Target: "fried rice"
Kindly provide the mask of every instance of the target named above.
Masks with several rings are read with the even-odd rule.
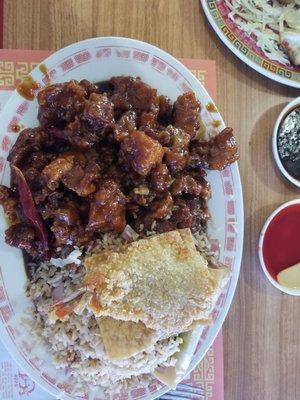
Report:
[[[147,349],[125,360],[115,361],[109,360],[106,354],[98,325],[93,313],[85,308],[69,315],[62,320],[55,319],[51,313],[55,297],[63,292],[65,298],[71,298],[80,288],[85,271],[82,261],[82,254],[80,249],[76,248],[65,258],[64,249],[59,249],[61,258],[52,259],[48,262],[43,262],[38,265],[30,264],[34,271],[30,276],[27,288],[27,296],[32,300],[34,307],[33,311],[35,323],[34,330],[44,341],[53,357],[53,362],[56,368],[64,370],[77,394],[82,394],[88,390],[100,388],[106,390],[117,392],[121,390],[152,379],[151,373],[158,367],[170,367],[176,364],[176,353],[180,351],[180,345],[182,341],[180,335],[174,336],[158,341]],[[123,240],[118,236],[111,234],[104,234],[96,243],[92,243],[89,250],[89,254],[108,248],[115,248],[122,244]],[[209,251],[209,243],[206,235],[202,233],[193,235],[197,249],[211,258],[216,256]]]

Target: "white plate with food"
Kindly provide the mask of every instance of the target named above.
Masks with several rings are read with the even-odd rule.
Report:
[[[203,9],[209,22],[219,37],[230,50],[243,61],[258,72],[278,82],[295,87],[300,88],[300,0],[294,0],[201,0]]]
[[[69,46],[53,54],[31,72],[10,98],[1,115],[1,187],[0,196],[1,206],[0,321],[1,339],[16,360],[39,385],[58,398],[137,399],[154,399],[175,385],[199,363],[211,345],[223,323],[233,297],[240,269],[243,241],[243,200],[237,161],[237,145],[231,128],[227,128],[208,94],[196,78],[172,56],[149,44],[131,39],[108,37],[86,40]]]

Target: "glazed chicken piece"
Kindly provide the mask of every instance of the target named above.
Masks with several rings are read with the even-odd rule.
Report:
[[[148,134],[152,137],[154,137],[158,127],[157,118],[158,111],[155,107],[155,110],[147,112],[143,112],[141,115],[140,120],[139,130],[143,131],[147,134]]]
[[[61,179],[64,174],[69,171],[73,168],[74,164],[75,153],[71,152],[67,152],[62,154],[55,159],[50,163],[44,167],[43,172],[45,179],[47,185],[50,190],[55,190],[58,186]]]
[[[168,132],[169,138],[168,149],[166,150],[166,154],[165,161],[172,174],[177,174],[182,171],[185,167],[188,160],[189,151],[188,148],[190,142],[190,138],[189,134],[184,131],[184,130],[180,128],[176,128],[171,125],[166,128],[165,132]]]
[[[172,214],[171,221],[176,223],[176,228],[190,228],[193,233],[204,227],[207,221],[211,217],[206,206],[202,200],[198,198],[193,198],[191,199],[177,199],[174,201],[175,209]]]
[[[99,93],[99,89],[96,85],[85,79],[84,79],[80,81],[79,84],[86,92],[88,97],[93,93]]]
[[[172,175],[175,175],[184,170],[188,160],[189,154],[187,150],[183,149],[178,151],[178,150],[174,151],[169,148],[165,150],[165,157],[164,161],[168,167]]]
[[[56,218],[50,228],[53,233],[55,237],[55,244],[57,247],[67,245],[71,245],[82,246],[87,245],[92,238],[92,235],[86,231],[84,227],[79,224],[77,225],[69,225],[63,220]]]
[[[177,177],[172,184],[171,188],[171,192],[174,197],[178,197],[184,194],[192,196],[200,196],[202,191],[202,185],[190,175],[182,175],[178,177]]]
[[[89,98],[85,103],[82,115],[81,120],[86,122],[90,128],[94,131],[99,131],[108,126],[114,122],[114,113],[113,102],[109,101],[106,94],[100,94],[92,93]]]
[[[224,130],[214,137],[207,141],[202,141],[194,142],[191,148],[191,155],[195,164],[196,160],[196,157],[198,157],[198,165],[202,167],[207,167],[214,170],[221,170],[232,163],[239,159],[237,143],[231,128],[225,128]]]
[[[76,116],[74,121],[69,123],[64,129],[60,129],[55,127],[48,128],[49,133],[56,139],[60,139],[60,142],[64,143],[79,150],[86,150],[92,148],[98,141],[98,137],[97,133],[90,129],[84,124],[80,120],[77,116]]]
[[[151,110],[153,106],[158,106],[158,98],[156,89],[151,88],[150,86],[143,82],[142,82],[140,78],[137,78],[122,76],[120,77],[115,77],[111,78],[110,83],[113,87],[113,94],[110,99],[114,104],[116,108],[124,111],[134,109],[141,112]]]
[[[62,178],[62,183],[68,188],[76,192],[78,196],[82,197],[86,197],[92,193],[96,191],[96,183],[100,177],[100,169],[99,165],[95,162],[86,160],[85,166],[80,164],[81,163],[76,163],[73,168],[66,172]]]
[[[163,196],[155,199],[146,210],[142,210],[140,214],[135,222],[135,226],[137,231],[143,231],[145,232],[151,229],[153,222],[157,220],[161,220],[170,217],[172,213],[173,203],[173,199],[170,193],[166,192]]]
[[[129,111],[124,113],[118,121],[113,125],[114,139],[118,142],[120,142],[125,139],[128,135],[128,134],[134,130],[136,130],[136,126],[137,118],[136,112],[132,111]]]
[[[38,97],[39,108],[38,119],[42,126],[48,126],[63,127],[68,123],[74,120],[76,114],[83,110],[85,101],[87,99],[88,95],[86,88],[82,86],[75,80],[71,80],[70,82],[50,85],[39,92]]]
[[[35,128],[33,129],[24,129],[19,135],[9,154],[8,159],[12,165],[16,166],[21,169],[35,199],[37,204],[44,200],[50,192],[45,185],[43,180],[42,173],[43,168],[53,159],[53,147],[54,145],[53,138],[40,128]],[[11,172],[11,188],[16,188],[16,179],[14,171]]]
[[[148,175],[152,168],[158,164],[162,162],[164,151],[163,147],[159,143],[159,142],[146,135],[143,131],[132,131],[129,135],[121,144],[121,155],[128,164],[132,167],[134,171],[143,176]]]
[[[159,97],[159,106],[158,119],[160,123],[161,124],[165,125],[169,125],[171,123],[172,117],[172,111],[173,107],[172,106],[169,98],[163,95],[162,95],[160,96]]]
[[[54,192],[49,197],[48,202],[41,207],[41,214],[43,219],[47,220],[47,224],[54,235],[56,246],[75,245],[83,246],[89,243],[93,236],[92,232],[85,231],[86,217],[88,213],[88,205],[86,201],[83,201],[74,194],[70,193],[64,196],[58,192]]]
[[[126,198],[120,189],[119,185],[114,180],[105,180],[101,186],[98,192],[96,192],[91,203],[89,218],[89,222],[86,230],[102,232],[122,232],[124,229],[126,224],[125,211]]]
[[[147,213],[147,217],[145,219],[149,217],[154,220],[157,219],[162,219],[170,216],[172,212],[173,200],[171,194],[167,191],[164,196],[160,198],[159,198],[152,202],[149,208],[149,213]]]
[[[189,134],[190,138],[193,139],[197,136],[198,131],[200,127],[200,110],[201,110],[199,101],[196,98],[194,92],[187,92],[180,96],[179,96],[174,104],[173,110],[173,114],[174,126],[182,129]]]
[[[198,182],[201,184],[201,192],[200,197],[207,200],[211,197],[211,187],[209,183],[205,178],[207,175],[204,169],[198,169],[194,170],[190,170],[188,171],[191,177],[192,177]]]
[[[83,246],[88,244],[92,238],[92,232],[88,232],[83,225],[77,210],[75,210],[72,204],[67,204],[66,206],[55,210],[53,223],[51,229],[55,237],[56,246],[69,245]]]
[[[24,161],[26,166],[28,162],[28,157],[37,152],[42,151],[46,151],[52,147],[53,143],[53,138],[41,128],[28,128],[21,131],[15,143],[9,153],[8,160],[12,165],[20,166]]]
[[[85,197],[92,193],[96,190],[95,182],[100,178],[100,167],[95,161],[87,159],[83,153],[73,152],[67,152],[62,154],[44,168],[43,173],[46,178],[47,185],[50,190],[55,190],[61,181],[67,188],[72,190],[78,194],[78,196]]]
[[[169,172],[168,167],[164,164],[159,164],[156,168],[151,171],[150,176],[150,184],[152,188],[155,192],[162,192],[166,191],[169,187],[171,183],[171,176]]]
[[[232,128],[225,128],[222,132],[210,140],[210,151],[207,159],[209,168],[219,170],[223,169],[227,166],[239,159],[237,143],[235,138],[233,134]]]
[[[0,185],[0,205],[2,205],[6,216],[8,218],[9,222],[13,224],[17,222],[19,218],[18,217],[18,206],[19,204],[17,199],[15,198],[13,193],[11,189],[6,187],[7,186]]]
[[[18,223],[10,226],[5,232],[5,242],[9,245],[23,250],[30,254],[32,257],[36,257],[42,250],[42,246],[36,234],[35,230],[31,226],[26,223]]]
[[[113,105],[107,98],[106,94],[100,94],[92,93],[89,99],[85,101],[82,109],[82,113],[75,117],[73,121],[68,124],[62,129],[57,128],[55,127],[48,130],[53,136],[66,142],[80,150],[86,150],[98,143],[104,134],[105,128],[109,127],[114,121]]]

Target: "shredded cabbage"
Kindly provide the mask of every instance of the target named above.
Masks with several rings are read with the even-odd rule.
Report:
[[[257,40],[257,45],[270,60],[277,61],[283,64],[287,65],[291,64],[289,59],[280,45],[280,40],[279,33],[288,30],[300,32],[300,0],[294,0],[294,3],[285,5],[280,4],[277,0],[224,0],[230,11],[228,17],[242,30],[249,36],[255,36]]]

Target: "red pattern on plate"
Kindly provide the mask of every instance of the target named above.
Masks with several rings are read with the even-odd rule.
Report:
[[[7,131],[11,133],[15,133],[15,126],[19,124],[20,120],[20,117],[16,115],[16,116],[13,117],[9,123],[8,128],[7,126]],[[18,111],[21,106],[19,106],[16,112],[18,113]]]
[[[59,66],[62,70],[64,72],[66,72],[74,67],[75,64],[72,58],[69,58],[65,60],[60,63]]]
[[[7,135],[6,134],[3,138],[1,145],[3,151],[7,152],[8,150],[9,152],[10,145],[10,141]]]
[[[5,305],[0,307],[0,314],[2,319],[5,323],[9,322],[12,317],[13,314],[9,305]]]
[[[16,112],[18,114],[21,116],[25,116],[24,115],[27,111],[29,107],[29,101],[25,100],[27,101],[23,101],[17,109]]]
[[[144,63],[148,61],[149,57],[149,54],[147,52],[136,50],[134,50],[133,53],[133,59],[140,62]]]
[[[130,56],[130,50],[126,49],[118,50],[117,48],[116,52],[117,56],[121,58],[128,59]]]
[[[0,289],[0,302],[2,302],[6,301],[6,297],[5,292],[3,286],[1,286]]]
[[[111,52],[112,52],[111,48],[102,48],[97,51],[96,56],[98,58],[106,58],[110,56],[111,56]]]
[[[4,157],[0,157],[0,173],[3,172],[4,168],[6,162]]]
[[[87,50],[85,50],[81,52],[76,54],[74,57],[75,60],[78,64],[83,63],[88,61],[92,58],[91,53]]]
[[[161,59],[154,57],[152,57],[151,62],[152,67],[155,69],[156,69],[161,72],[165,70],[166,68],[166,63],[161,60]]]

